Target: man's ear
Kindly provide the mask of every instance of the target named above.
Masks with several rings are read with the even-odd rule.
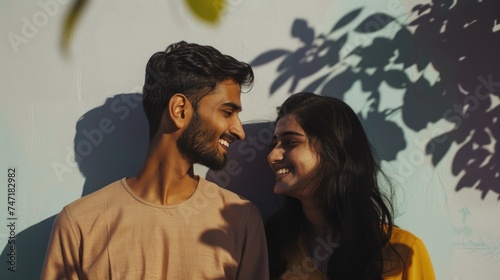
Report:
[[[172,96],[169,102],[167,110],[171,120],[175,126],[179,129],[185,127],[188,123],[190,119],[192,111],[191,103],[189,101],[186,96],[180,93],[177,93]]]

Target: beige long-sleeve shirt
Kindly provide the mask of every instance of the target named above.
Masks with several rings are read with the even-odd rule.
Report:
[[[265,237],[262,220],[258,209],[248,201],[229,191],[221,188],[212,183],[200,178],[197,189],[189,199],[175,206],[161,206],[147,202],[134,194],[127,185],[125,178],[113,183],[64,207],[55,221],[42,273],[42,279],[268,279],[269,275]]]

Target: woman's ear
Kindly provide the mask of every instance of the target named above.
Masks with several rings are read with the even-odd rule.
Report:
[[[179,129],[185,127],[188,123],[190,119],[192,112],[192,108],[190,103],[186,96],[182,94],[178,93],[172,96],[169,102],[168,106],[167,111],[173,124]]]

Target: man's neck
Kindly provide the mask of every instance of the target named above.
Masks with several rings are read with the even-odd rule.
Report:
[[[127,183],[135,194],[149,202],[161,205],[173,205],[178,204],[186,200],[193,194],[197,187],[198,181],[198,177],[194,175],[193,164],[187,161],[180,153],[175,145],[152,145],[149,151],[144,164],[139,172],[134,176],[127,178]]]

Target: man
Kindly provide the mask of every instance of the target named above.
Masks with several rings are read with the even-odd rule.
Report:
[[[64,207],[55,222],[42,273],[43,279],[268,279],[267,251],[262,222],[258,209],[248,201],[195,175],[193,169],[193,163],[199,163],[214,169],[220,169],[225,165],[228,146],[236,140],[242,140],[245,135],[238,115],[241,110],[240,94],[242,86],[250,86],[253,82],[253,73],[250,66],[220,52],[212,47],[181,42],[168,46],[167,51],[154,54],[148,62],[143,93],[143,104],[150,128],[150,143],[147,157],[140,171],[134,176],[117,181]]]

